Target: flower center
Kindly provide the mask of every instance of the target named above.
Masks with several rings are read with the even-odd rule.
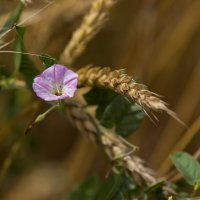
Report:
[[[57,86],[56,87],[55,89],[54,87],[53,94],[57,96],[61,96],[62,94],[62,88]]]
[[[61,96],[62,94],[62,92],[60,91],[56,91],[53,93],[57,96]]]

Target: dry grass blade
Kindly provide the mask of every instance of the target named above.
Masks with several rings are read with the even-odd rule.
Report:
[[[187,130],[187,132],[183,134],[182,138],[178,140],[177,144],[175,145],[169,154],[172,154],[176,152],[176,151],[180,151],[184,149],[191,141],[199,132],[200,128],[200,117],[198,117],[194,122],[191,127]],[[166,159],[162,162],[161,168],[160,166],[159,171],[163,174],[165,173],[171,168],[172,164],[168,158]]]
[[[188,124],[189,123],[193,120],[193,116],[196,111],[200,109],[198,108],[200,96],[199,90],[200,84],[199,78],[200,76],[200,61],[198,61],[198,62],[195,66],[192,73],[189,77],[189,79],[180,97],[175,109],[176,113],[179,113],[183,118],[184,122]],[[160,165],[169,154],[176,144],[176,142],[180,140],[183,135],[182,133],[184,132],[183,127],[182,127],[177,124],[171,119],[170,119],[166,125],[166,127],[164,127],[162,135],[161,135],[157,144],[153,149],[152,155],[151,156],[149,160],[153,165],[159,167]],[[166,172],[163,171],[165,174]]]
[[[93,67],[87,66],[78,70],[79,78],[79,84],[81,85],[85,85],[95,87],[101,87],[106,89],[110,89],[126,97],[130,100],[135,102],[141,106],[146,112],[148,114],[149,111],[153,111],[157,112],[162,111],[167,113],[174,118],[180,123],[185,126],[185,124],[178,118],[176,114],[167,107],[165,102],[160,99],[158,95],[144,88],[144,86],[135,82],[132,77],[126,74],[124,70],[113,70],[112,72],[111,68],[107,67],[102,68],[100,67]],[[152,114],[154,113],[150,113],[155,119],[157,118]]]
[[[19,138],[19,139],[15,141],[15,142],[12,146],[8,155],[4,161],[1,168],[0,173],[0,183],[2,184],[6,175],[7,175],[9,169],[11,165],[13,160],[20,149],[20,148],[22,144],[22,138]]]
[[[13,42],[15,41],[13,40],[10,41],[5,43],[4,43],[0,45],[0,50],[6,47],[12,43]]]
[[[92,5],[91,8],[84,18],[81,25],[80,26],[73,34],[71,39],[69,43],[65,48],[60,58],[61,62],[68,64],[70,64],[83,52],[85,48],[87,43],[96,35],[103,25],[111,8],[117,0],[95,0]]]

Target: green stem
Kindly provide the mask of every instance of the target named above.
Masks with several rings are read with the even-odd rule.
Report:
[[[195,183],[192,194],[192,195],[190,196],[195,197],[196,193],[200,187],[200,183]]]
[[[35,124],[45,119],[46,115],[52,111],[54,109],[59,106],[59,104],[55,104],[55,105],[51,107],[45,112],[39,115],[38,115],[33,124]]]

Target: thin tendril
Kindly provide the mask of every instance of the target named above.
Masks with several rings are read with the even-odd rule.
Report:
[[[48,7],[54,3],[53,1],[51,2],[47,2],[49,3],[42,8],[36,12],[32,14],[32,15],[20,22],[21,23],[15,24],[14,28],[15,26],[19,26],[22,25],[33,17],[40,13],[41,12]],[[13,26],[12,27],[8,29],[8,30],[1,34],[0,35],[0,39],[1,39],[11,31],[14,29]]]
[[[8,33],[13,29],[11,28],[9,29],[0,35],[0,39],[1,39]]]
[[[48,56],[42,55],[31,53],[21,52],[15,51],[11,51],[7,50],[9,51],[0,51],[0,53],[7,53],[20,54],[28,55],[35,56],[40,57],[38,56],[45,58],[50,58]]]
[[[10,41],[1,45],[0,48],[1,49],[2,49],[10,44],[14,41],[14,39]]]
[[[50,2],[45,6],[36,12],[31,15],[30,16],[19,23],[16,25],[19,26],[23,24],[29,20],[33,17],[34,17],[41,12],[54,3],[53,1],[51,2]]]

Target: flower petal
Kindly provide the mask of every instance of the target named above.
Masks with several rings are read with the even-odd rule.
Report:
[[[57,96],[53,94],[52,94],[45,88],[40,85],[36,83],[33,83],[33,88],[36,93],[37,96],[45,100],[46,101],[53,101],[66,98],[66,95]]]
[[[49,83],[53,85],[62,83],[64,79],[65,75],[68,70],[69,69],[65,67],[65,66],[57,64],[55,64],[45,70],[42,74],[43,78],[47,80]]]
[[[56,64],[52,66],[54,69],[53,73],[55,84],[57,84],[61,85],[63,82],[65,76],[66,76],[69,69],[66,67],[62,65]]]
[[[50,92],[52,89],[52,87],[49,82],[40,75],[36,76],[34,79],[34,83],[36,83]]]
[[[69,69],[68,69],[65,74],[63,81],[63,83],[64,87],[67,83],[68,85],[68,82],[72,81],[70,80],[77,79],[78,78],[78,74]]]
[[[48,95],[53,95],[49,92],[50,91],[46,89],[46,88],[39,84],[35,82],[33,84],[33,89],[38,97],[39,97],[45,100]]]
[[[77,89],[78,80],[76,79],[72,79],[72,80],[68,82],[68,83],[64,85],[63,90],[63,94],[66,94],[69,98],[70,96],[70,98],[74,96],[74,94]]]

